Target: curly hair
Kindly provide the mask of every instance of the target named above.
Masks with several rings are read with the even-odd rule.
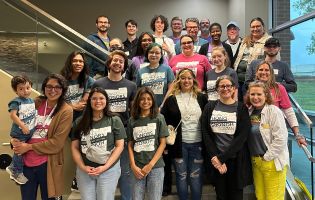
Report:
[[[155,32],[155,23],[158,19],[159,17],[164,24],[164,27],[163,32],[167,31],[169,26],[168,20],[165,16],[161,15],[155,15],[152,19],[150,24],[151,30]]]
[[[189,73],[193,78],[193,83],[192,92],[194,97],[197,97],[197,95],[200,91],[199,87],[198,86],[198,82],[196,78],[196,76],[192,70],[188,68],[182,68],[177,74],[175,79],[174,82],[173,87],[171,91],[170,95],[178,95],[181,91],[181,84],[180,86],[181,76],[182,78],[184,74]]]

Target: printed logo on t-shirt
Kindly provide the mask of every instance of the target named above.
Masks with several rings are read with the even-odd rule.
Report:
[[[150,87],[153,90],[154,94],[158,94],[162,95],[163,94],[164,82],[164,81],[166,77],[165,72],[153,72],[151,73],[143,73],[141,76],[141,83],[142,85]]]
[[[66,98],[66,102],[74,103],[78,103],[79,102],[84,91],[84,89],[79,87],[79,84],[74,84],[76,85],[69,85],[65,96]]]
[[[114,90],[116,89],[106,89],[106,91],[109,97],[109,107],[110,111],[115,112],[126,112],[127,108],[127,88],[125,87]]]
[[[231,113],[214,110],[213,111],[210,121],[211,121],[211,127],[214,133],[222,133],[230,135],[234,135],[236,128],[236,114],[235,112]]]
[[[91,145],[94,146],[99,147],[107,151],[107,137],[108,133],[111,133],[111,126],[107,126],[109,127],[105,127],[96,129],[91,129],[89,133],[90,137]],[[86,136],[83,135],[81,138],[81,145],[82,153],[84,153],[85,154],[88,147],[87,146],[86,140],[87,140]]]
[[[218,99],[218,95],[216,90],[215,87],[216,80],[208,80],[207,83],[207,88],[208,100],[216,100]]]
[[[35,123],[36,111],[34,102],[29,104],[21,104],[19,107],[19,109],[18,114],[20,119],[25,123],[29,130],[33,129],[35,127]]]
[[[278,75],[279,71],[278,69],[274,69],[274,74],[277,75]]]
[[[189,62],[178,62],[176,65],[176,74],[183,68],[188,68],[192,70],[194,73],[196,77],[197,73],[197,66],[199,65],[199,61],[191,61]]]
[[[148,126],[144,126],[134,127],[133,130],[133,137],[135,141],[134,147],[134,151],[140,153],[138,152],[147,151],[154,151],[155,149],[154,145],[155,143],[156,124],[157,123],[150,123],[146,125]]]

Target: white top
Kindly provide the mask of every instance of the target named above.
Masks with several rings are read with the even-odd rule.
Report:
[[[201,142],[202,140],[200,125],[199,120],[202,113],[201,109],[196,98],[193,97],[191,93],[180,93],[180,94],[176,96],[177,103],[181,114],[182,124],[182,142],[188,143],[192,143]]]
[[[163,43],[165,42],[168,46],[171,52],[172,57],[174,55],[176,55],[175,50],[175,45],[172,39],[168,37],[165,35],[161,36],[163,37],[158,37],[155,35],[153,35],[155,39],[155,42],[162,46]],[[168,52],[163,51],[163,55],[167,57],[168,61],[171,57],[166,53]]]

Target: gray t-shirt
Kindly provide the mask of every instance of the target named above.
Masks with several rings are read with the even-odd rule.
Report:
[[[238,104],[236,101],[235,103],[230,105],[224,104],[220,101],[218,101],[218,102],[214,109],[210,120],[210,124],[211,128],[215,134],[215,142],[220,152],[224,152],[228,149],[232,142],[236,130],[237,114],[237,108]]]
[[[252,156],[264,155],[267,150],[267,148],[264,142],[259,129],[261,120],[261,111],[263,110],[259,109],[261,110],[254,110],[252,113],[250,117],[252,126],[251,129],[251,131],[248,138],[248,142],[249,146],[250,154]]]
[[[130,118],[127,129],[128,141],[133,141],[134,143],[133,149],[134,153],[134,157],[136,165],[140,168],[142,168],[151,161],[157,150],[159,146],[159,138],[166,137],[169,135],[166,123],[163,115],[158,114],[156,118],[144,117],[145,118],[140,117],[139,119]],[[164,167],[164,162],[161,156],[153,168]]]
[[[227,67],[222,71],[218,73],[214,71],[216,70],[214,69],[209,70],[206,74],[207,83],[206,84],[208,99],[214,101],[218,99],[218,95],[216,90],[215,87],[216,79],[217,81],[218,77],[225,75],[231,76],[235,84],[235,87],[238,88],[238,80],[237,75],[234,69],[230,68],[231,67]]]
[[[110,109],[112,112],[120,114],[120,116],[125,127],[127,126],[127,122],[129,118],[129,110],[130,104],[134,97],[136,92],[137,88],[135,83],[124,78],[123,78],[119,81],[113,81],[108,78],[109,77],[105,77],[100,79],[99,79],[93,84],[93,88],[98,87],[104,88],[107,93],[109,97],[109,103]]]
[[[97,146],[103,148],[107,151],[112,151],[115,146],[115,141],[117,140],[124,139],[126,138],[126,134],[125,129],[122,123],[120,118],[118,116],[114,116],[112,117],[104,117],[100,120],[92,123],[92,127],[90,131],[89,132],[91,143],[92,146]],[[95,167],[103,165],[101,164],[95,163],[87,159],[85,154],[88,147],[87,148],[87,144],[86,140],[87,138],[84,134],[80,137],[76,136],[79,135],[72,132],[71,134],[73,138],[71,139],[75,140],[79,139],[80,150],[81,154],[84,164],[90,166]],[[79,122],[81,119],[80,117],[75,123],[75,124]],[[74,128],[73,131],[75,130]]]

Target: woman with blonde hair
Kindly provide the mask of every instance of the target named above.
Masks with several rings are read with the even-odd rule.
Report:
[[[176,175],[176,185],[179,197],[179,199],[184,200],[188,199],[188,188],[190,185],[190,188],[192,199],[201,199],[202,189],[202,179],[203,163],[202,148],[203,150],[202,142],[202,138],[199,120],[203,109],[207,102],[206,96],[202,93],[200,91],[196,77],[192,70],[187,68],[183,68],[178,73],[172,89],[171,94],[166,100],[161,112],[165,117],[166,123],[176,128],[177,126],[177,134],[174,145],[167,145],[168,156],[174,163]]]
[[[256,81],[249,84],[248,95],[245,102],[250,106],[249,110],[252,127],[248,139],[249,148],[251,157],[256,199],[261,200],[269,199],[276,200],[284,200],[285,190],[286,173],[289,163],[289,154],[287,145],[288,133],[283,115],[280,109],[276,106],[272,105],[273,101],[270,89],[267,85],[260,81]]]
[[[209,100],[217,100],[218,98],[218,94],[216,90],[215,85],[216,81],[220,76],[225,75],[232,77],[236,85],[235,86],[235,91],[234,96],[233,98],[237,100],[238,86],[238,79],[235,70],[230,67],[230,62],[228,54],[224,47],[214,47],[212,50],[212,56],[211,54],[213,64],[216,66],[214,69],[209,70],[206,74],[206,82],[207,80],[205,87],[207,91],[208,99]]]

